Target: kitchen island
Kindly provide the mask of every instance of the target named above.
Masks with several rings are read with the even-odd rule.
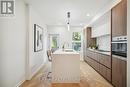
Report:
[[[60,49],[56,51],[52,54],[52,83],[79,83],[80,81],[80,57],[79,53],[71,49],[66,49],[64,50]]]

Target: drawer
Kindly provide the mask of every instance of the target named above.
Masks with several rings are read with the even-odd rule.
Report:
[[[99,73],[106,79],[110,82],[111,82],[111,69],[108,68],[100,64],[99,67]]]
[[[98,55],[99,59],[99,62],[104,65],[108,67],[109,68],[111,68],[111,56],[100,54]]]

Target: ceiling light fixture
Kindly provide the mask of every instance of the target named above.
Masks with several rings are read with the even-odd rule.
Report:
[[[88,17],[91,15],[88,13],[87,16]]]
[[[69,32],[70,29],[70,12],[67,12],[67,16],[68,20],[67,21],[67,26]]]
[[[80,23],[80,26],[83,26],[83,23]]]

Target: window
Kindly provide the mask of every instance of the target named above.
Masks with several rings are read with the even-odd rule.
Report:
[[[54,51],[59,48],[59,34],[50,34],[49,37],[49,48],[53,51]]]
[[[52,39],[51,48],[54,49],[58,47],[57,44],[57,37],[52,37]]]
[[[72,37],[72,48],[76,51],[80,51],[81,49],[81,33],[79,32],[73,32]]]

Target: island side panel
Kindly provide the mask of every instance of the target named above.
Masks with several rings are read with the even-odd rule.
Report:
[[[78,54],[53,54],[52,57],[52,83],[79,83],[80,81],[80,55]]]

